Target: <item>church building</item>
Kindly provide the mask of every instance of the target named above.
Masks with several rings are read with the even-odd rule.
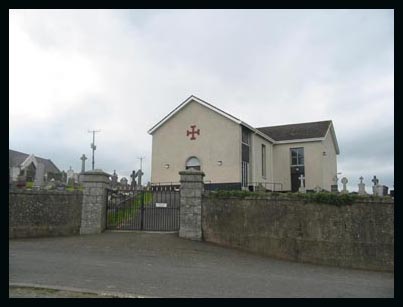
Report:
[[[162,184],[179,183],[179,171],[192,168],[205,172],[204,182],[212,189],[243,189],[254,190],[263,188],[272,191],[298,191],[302,181],[307,190],[322,190],[331,191],[337,177],[337,157],[339,149],[333,124],[331,120],[286,125],[255,128],[239,119],[194,96],[190,96],[148,131],[152,138],[151,184]]]

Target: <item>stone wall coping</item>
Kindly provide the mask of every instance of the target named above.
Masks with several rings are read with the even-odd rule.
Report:
[[[76,194],[78,195],[83,193],[83,192],[78,190],[70,191],[62,190],[64,191],[58,190],[30,190],[20,189],[22,190],[12,189],[14,190],[9,190],[9,194],[21,194],[44,195],[69,195]]]
[[[96,170],[92,171],[93,170],[85,172],[81,174],[80,175],[80,181],[83,182],[97,182],[110,183],[109,178],[111,175],[101,170]]]
[[[86,171],[86,172],[79,174],[82,175],[101,175],[108,176],[108,177],[113,175],[107,173],[100,169],[96,169],[94,170]]]
[[[187,170],[183,171],[181,171],[180,170],[179,175],[198,175],[205,176],[204,172],[195,170]]]
[[[243,197],[235,196],[222,196],[216,197],[211,194],[211,191],[205,191],[202,195],[207,198],[215,199],[219,200],[220,199],[227,199],[250,200],[267,200],[286,201],[301,202],[302,204],[306,200],[291,197],[283,196],[258,195],[254,196],[247,196]],[[373,198],[369,197],[367,198],[363,197],[353,201],[353,204],[364,203],[372,203],[377,204],[381,203],[390,204],[394,204],[394,199],[387,197],[381,197]],[[316,203],[313,201],[309,201],[309,203]]]

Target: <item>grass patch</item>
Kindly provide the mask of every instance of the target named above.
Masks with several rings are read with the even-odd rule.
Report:
[[[108,212],[107,220],[108,226],[117,226],[118,224],[135,217],[141,208],[143,201],[145,205],[149,205],[152,201],[152,192],[147,191],[138,194],[133,197],[128,199],[127,202],[131,202],[129,206],[124,208],[118,208],[113,212]]]
[[[73,186],[68,186],[64,189],[67,191],[83,191],[83,187],[84,186],[80,185],[75,187]]]

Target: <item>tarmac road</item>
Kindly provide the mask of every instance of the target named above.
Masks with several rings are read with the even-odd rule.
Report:
[[[353,270],[283,261],[260,256],[235,249],[226,248],[208,243],[191,241],[178,238],[177,233],[115,232],[106,232],[99,235],[9,240],[9,284],[51,285],[55,287],[67,287],[97,292],[118,292],[133,296],[158,297],[383,297],[394,297],[394,273]]]

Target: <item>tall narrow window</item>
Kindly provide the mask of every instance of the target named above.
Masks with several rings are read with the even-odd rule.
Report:
[[[266,178],[266,147],[263,143],[262,146],[262,164],[261,162],[262,166],[262,177],[265,178]]]
[[[242,127],[241,148],[242,148],[241,155],[242,173],[241,177],[241,181],[242,187],[247,187],[248,183],[249,173],[250,150],[250,130],[244,127]]]
[[[304,164],[304,148],[292,148],[290,149],[291,153],[291,165],[294,166],[303,166]]]

